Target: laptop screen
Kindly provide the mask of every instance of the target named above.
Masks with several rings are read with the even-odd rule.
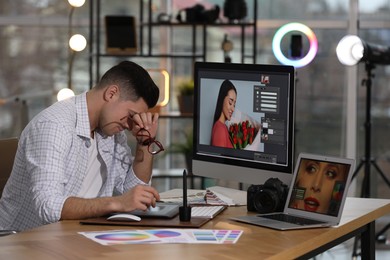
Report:
[[[352,172],[351,166],[353,166],[349,159],[331,158],[316,158],[312,156],[300,156],[295,171],[292,188],[289,195],[288,208],[297,211],[301,211],[337,217],[343,204],[344,198],[346,195]]]

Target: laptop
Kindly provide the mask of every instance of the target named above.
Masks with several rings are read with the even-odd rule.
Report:
[[[249,216],[242,216],[231,218],[236,221],[281,230],[289,230],[309,228],[337,226],[340,221],[349,186],[351,181],[355,166],[355,159],[352,159],[326,156],[313,154],[301,153],[298,157],[286,202],[283,212],[278,212]]]

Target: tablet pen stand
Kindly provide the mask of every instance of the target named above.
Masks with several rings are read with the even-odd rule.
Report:
[[[181,206],[179,209],[179,215],[180,221],[184,221],[186,222],[191,221],[191,207],[188,206],[186,207]]]
[[[184,170],[183,173],[183,204],[179,209],[179,217],[180,221],[187,222],[191,221],[191,208],[187,203],[187,177],[186,170]]]

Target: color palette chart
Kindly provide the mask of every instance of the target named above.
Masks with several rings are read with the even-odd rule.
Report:
[[[208,244],[235,244],[244,231],[238,230],[220,230],[198,229],[154,229],[152,230],[115,230],[91,232],[80,232],[78,233],[98,243],[103,245],[148,244],[181,243]]]
[[[198,244],[199,243],[207,243],[228,244],[232,244],[236,243],[242,232],[241,230],[206,230],[201,229],[197,230],[193,230],[192,233]]]

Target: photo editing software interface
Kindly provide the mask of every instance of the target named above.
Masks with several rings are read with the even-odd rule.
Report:
[[[200,63],[195,66],[195,107],[194,132],[195,136],[194,159],[262,169],[292,173],[292,163],[294,100],[293,88],[295,70],[292,66],[275,65],[235,64],[213,63],[206,64]]]

